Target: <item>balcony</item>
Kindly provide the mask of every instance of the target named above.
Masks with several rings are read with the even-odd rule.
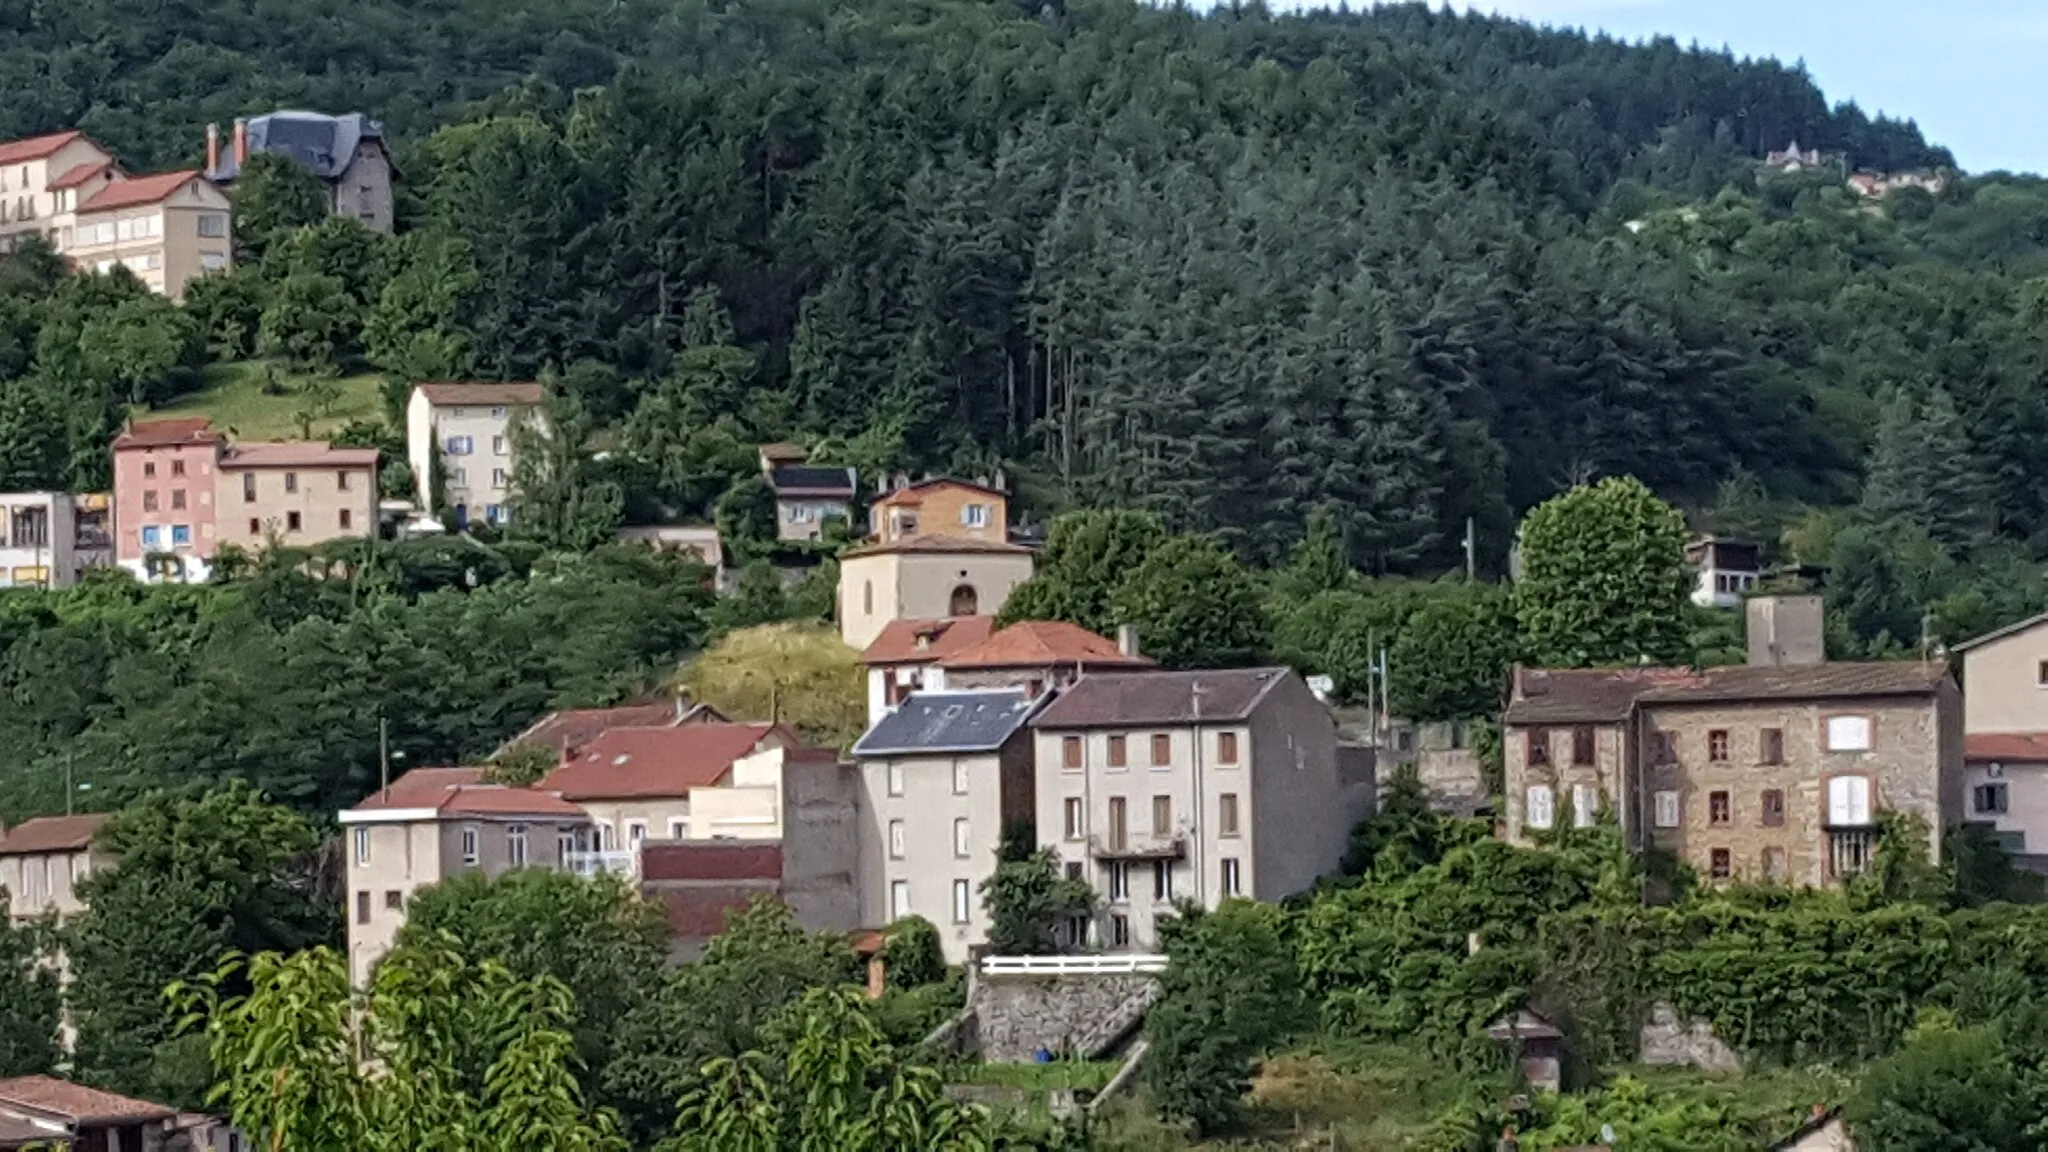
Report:
[[[1830,827],[1825,831],[1829,863],[1829,875],[1838,879],[1844,879],[1862,874],[1868,870],[1880,833],[1875,827]]]
[[[571,851],[563,857],[563,869],[586,878],[592,878],[601,875],[616,875],[630,880],[637,878],[639,870],[639,853],[629,849],[602,851]]]
[[[1178,860],[1186,857],[1186,837],[1183,832],[1161,835],[1129,836],[1109,836],[1091,835],[1088,841],[1090,857],[1107,860]]]

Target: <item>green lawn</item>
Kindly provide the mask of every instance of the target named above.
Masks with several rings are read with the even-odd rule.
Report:
[[[218,427],[240,440],[298,439],[309,434],[316,439],[356,419],[385,422],[380,376],[374,374],[340,377],[299,376],[280,366],[276,369],[274,395],[264,391],[271,376],[265,361],[248,361],[208,366],[205,387],[200,392],[181,397],[148,414],[164,416],[205,415]]]
[[[1057,1060],[1044,1064],[964,1063],[950,1070],[949,1079],[958,1083],[998,1086],[1042,1092],[1057,1089],[1081,1089],[1098,1090],[1108,1083],[1120,1066],[1118,1061],[1092,1061]]]

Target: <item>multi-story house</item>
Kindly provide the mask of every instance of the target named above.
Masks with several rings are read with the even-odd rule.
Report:
[[[1180,899],[1211,908],[1231,896],[1276,900],[1306,889],[1340,862],[1353,824],[1371,810],[1371,775],[1350,779],[1340,767],[1335,720],[1300,677],[1282,667],[1179,672],[1089,673],[1064,690],[1030,722],[1037,766],[1036,822],[1040,841],[1056,850],[1068,874],[1091,881],[1105,909],[1093,930],[1100,945],[1115,950],[1156,950],[1159,923]]]
[[[19,925],[54,916],[62,920],[85,910],[76,888],[91,872],[107,864],[108,856],[95,845],[95,837],[108,818],[102,814],[43,817],[29,819],[0,835],[0,886],[7,890],[9,922]]]
[[[1930,852],[1938,857],[1944,831],[1959,822],[1963,808],[1963,721],[1961,693],[1942,662],[1829,663],[1820,646],[1817,597],[1751,600],[1751,663],[1702,669],[1642,667],[1586,670],[1515,669],[1503,727],[1507,834],[1520,843],[1563,825],[1589,826],[1610,810],[1631,847],[1669,850],[1710,881],[1750,880],[1826,887],[1863,871],[1871,860],[1883,811],[1916,814],[1927,824]],[[1781,618],[1777,641],[1759,638],[1772,611]]]
[[[2048,614],[2025,620],[1956,646],[1962,661],[1967,801],[1964,819],[1989,825],[2018,863],[2048,871]]]
[[[273,542],[302,547],[333,539],[371,535],[376,530],[377,450],[335,448],[325,442],[231,443],[203,418],[176,418],[133,423],[113,440],[114,560],[140,578],[204,580],[222,543],[254,549]]]
[[[110,503],[106,494],[73,494],[58,492],[0,494],[0,587],[69,588],[90,569],[110,565],[114,559],[109,528]]]
[[[427,383],[414,388],[407,406],[408,457],[418,486],[420,506],[433,514],[446,508],[458,528],[475,521],[501,525],[509,520],[515,450],[515,432],[521,421],[536,415],[543,398],[540,385],[532,383]],[[437,468],[440,491],[435,490]]]
[[[1127,628],[1115,642],[1065,622],[1022,621],[993,633],[991,616],[973,616],[949,619],[891,621],[861,657],[868,670],[868,722],[871,726],[905,697],[916,691],[987,688],[1021,688],[1032,698],[1070,683],[1085,671],[1135,670],[1154,666],[1154,662],[1136,653],[1135,631]]]
[[[807,466],[805,451],[794,445],[783,443],[762,446],[760,452],[761,468],[775,498],[777,540],[802,541],[819,539],[827,522],[835,518],[848,522],[857,484],[857,474],[852,468]]]
[[[860,776],[862,923],[879,926],[915,914],[936,925],[948,963],[963,963],[987,938],[988,923],[979,888],[995,867],[997,848],[1007,827],[1029,824],[1034,817],[1032,752],[1026,724],[1043,702],[1016,690],[918,693],[909,695],[858,740],[853,749]]]
[[[842,639],[851,647],[865,650],[891,621],[996,615],[1015,587],[1031,577],[1034,562],[1032,550],[1008,542],[1007,503],[1002,493],[984,486],[949,480],[931,480],[905,486],[876,500],[871,507],[872,541],[841,556],[837,609]]]
[[[1744,596],[1755,588],[1762,577],[1761,550],[1754,542],[1707,536],[1694,539],[1687,547],[1686,556],[1698,579],[1692,598],[1694,603],[1703,607],[1737,608],[1741,606]]]
[[[784,773],[798,763],[837,762],[832,752],[804,748],[794,731],[780,725],[704,722],[646,728],[612,727],[593,737],[573,756],[535,785],[581,806],[591,818],[597,836],[588,853],[573,861],[579,870],[630,873],[637,865],[641,846],[648,840],[779,839],[784,833],[781,820]]]
[[[270,153],[289,157],[311,171],[325,190],[329,214],[354,219],[373,231],[388,232],[394,227],[393,166],[385,144],[383,123],[358,113],[334,116],[302,111],[280,111],[234,122],[227,153],[223,155],[218,127],[210,124],[207,129],[207,178],[217,185],[230,186],[252,153]]]
[[[391,948],[405,919],[407,900],[420,889],[466,871],[480,871],[492,877],[518,867],[567,868],[574,853],[585,849],[592,839],[589,818],[582,808],[549,791],[488,784],[480,767],[414,769],[339,816],[346,840],[348,947],[351,980],[364,986],[374,966]]]
[[[993,632],[993,616],[967,616],[955,618],[891,620],[862,652],[862,663],[867,668],[868,723],[871,727],[912,692],[944,689],[945,679],[939,660],[985,641]]]
[[[82,270],[103,272],[122,266],[154,290],[180,299],[185,284],[195,276],[230,266],[232,254],[230,206],[226,197],[192,170],[133,177],[123,170],[111,153],[75,130],[0,144],[0,251],[11,250],[25,235],[38,235]]]

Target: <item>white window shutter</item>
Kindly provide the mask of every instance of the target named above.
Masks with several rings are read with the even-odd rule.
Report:
[[[1829,823],[1841,827],[1863,826],[1872,823],[1871,781],[1864,776],[1839,776],[1829,779]]]
[[[1660,828],[1677,828],[1680,824],[1680,797],[1677,791],[1660,791],[1655,794],[1655,811],[1654,818],[1656,826]]]
[[[1827,720],[1827,750],[1836,752],[1851,751],[1867,751],[1871,746],[1871,722],[1867,716],[1834,716]]]
[[[1534,785],[1527,789],[1525,807],[1525,822],[1531,828],[1539,830],[1548,830],[1554,826],[1553,795],[1549,785]]]
[[[1591,785],[1580,784],[1573,787],[1573,818],[1574,826],[1580,828],[1590,828],[1595,824],[1599,806],[1598,789]]]

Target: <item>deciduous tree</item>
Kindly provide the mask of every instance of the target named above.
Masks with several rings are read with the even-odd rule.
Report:
[[[1687,649],[1687,607],[1695,579],[1685,559],[1686,531],[1682,516],[1633,477],[1616,477],[1575,489],[1536,508],[1525,518],[1520,535],[1521,572],[1514,586],[1514,603],[1524,657],[1540,665],[1571,667],[1682,659]]]

